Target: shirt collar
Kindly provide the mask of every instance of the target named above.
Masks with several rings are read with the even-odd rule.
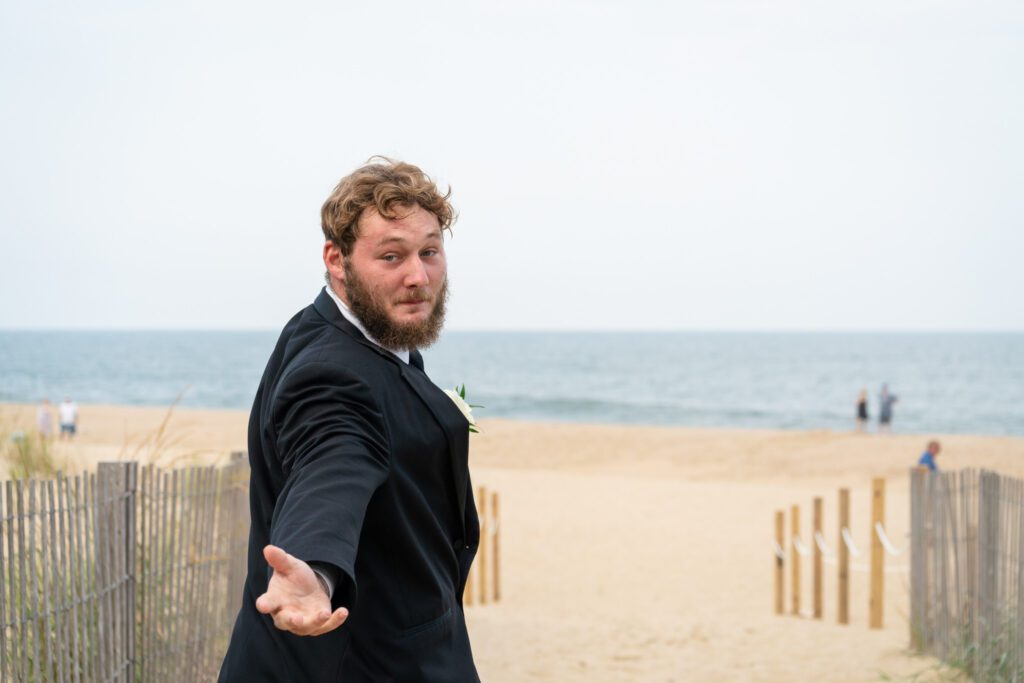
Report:
[[[384,347],[374,338],[369,334],[363,325],[355,315],[334,291],[332,287],[328,285],[324,288],[328,294],[338,307],[340,313],[362,333],[368,340],[384,350],[389,352],[407,364],[409,363],[410,352],[406,349],[395,351]]]

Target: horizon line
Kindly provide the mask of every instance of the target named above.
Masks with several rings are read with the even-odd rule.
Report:
[[[961,329],[951,328],[889,328],[679,328],[555,328],[526,327],[522,328],[453,328],[445,330],[442,334],[447,333],[570,334],[798,334],[937,334],[941,335],[964,334],[1024,334],[1024,329],[966,328]],[[279,333],[281,328],[275,327],[70,327],[10,327],[0,326],[0,333],[111,333],[229,332],[246,333]]]

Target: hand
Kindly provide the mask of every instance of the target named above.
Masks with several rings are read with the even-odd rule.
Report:
[[[348,615],[348,610],[343,607],[331,612],[330,599],[313,570],[303,561],[290,555],[273,544],[264,547],[264,557],[273,570],[273,574],[268,584],[267,592],[257,598],[256,607],[260,613],[272,615],[275,626],[279,629],[301,636],[316,636],[334,630],[344,622]]]

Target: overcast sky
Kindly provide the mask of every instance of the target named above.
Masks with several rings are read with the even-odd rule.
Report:
[[[0,2],[0,328],[278,328],[322,286],[320,206],[338,179],[375,153],[409,160],[450,186],[461,217],[447,246],[452,289],[449,329],[782,330],[1024,330],[1024,4],[977,2],[539,2],[234,3],[198,2]]]

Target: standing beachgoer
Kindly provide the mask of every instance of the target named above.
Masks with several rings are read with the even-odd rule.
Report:
[[[898,397],[890,392],[887,384],[883,384],[881,390],[879,398],[880,403],[879,408],[879,432],[891,432],[892,410],[893,405],[898,401]]]
[[[868,400],[868,392],[866,388],[861,390],[858,399],[856,406],[856,432],[865,432],[869,417],[867,404]]]
[[[37,428],[39,433],[42,438],[47,439],[51,437],[52,433],[52,410],[49,400],[44,398],[39,406],[37,410]]]
[[[61,439],[74,437],[77,430],[78,408],[70,397],[66,397],[60,405],[58,410],[60,422],[60,435]]]

